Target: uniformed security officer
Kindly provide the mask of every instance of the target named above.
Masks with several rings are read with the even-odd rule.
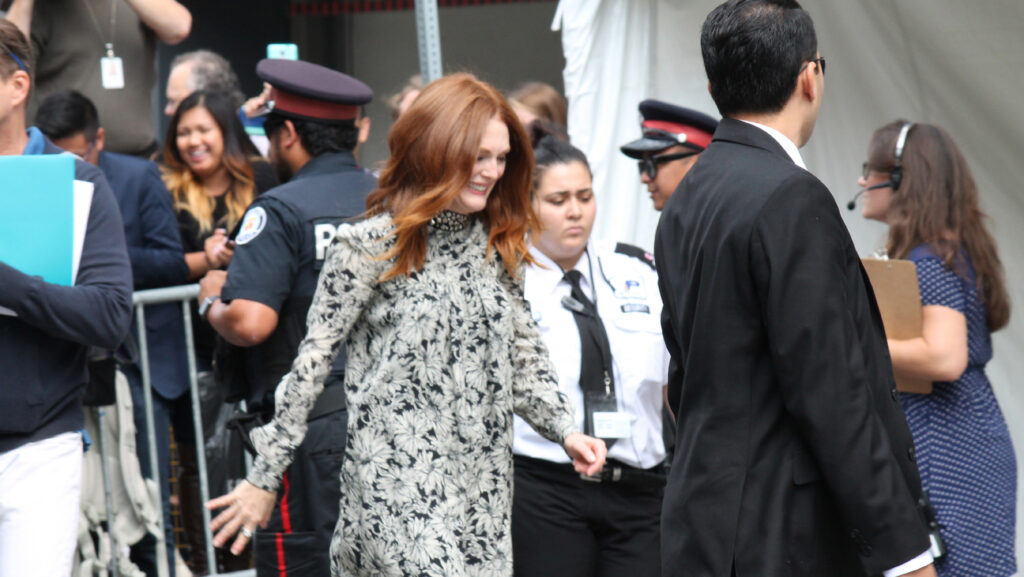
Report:
[[[514,425],[515,485],[512,524],[515,575],[520,576],[550,575],[588,577],[603,575],[657,576],[660,572],[660,514],[665,452],[662,436],[662,408],[669,361],[660,326],[661,302],[651,253],[623,243],[595,241],[588,238],[597,212],[589,167],[583,153],[569,144],[545,136],[535,149],[536,167],[533,204],[543,229],[530,232],[531,254],[538,262],[526,269],[524,291],[557,370],[560,389],[574,403],[578,424],[586,433],[603,438],[609,444],[608,461],[600,476],[583,478],[574,471],[562,447],[543,438],[517,416]]]
[[[360,106],[372,100],[372,91],[362,82],[336,71],[303,61],[261,60],[256,73],[272,88],[266,96],[264,126],[270,142],[269,157],[284,183],[254,200],[234,236],[235,250],[228,272],[212,271],[201,281],[200,312],[230,344],[251,348],[243,362],[249,409],[266,417],[273,415],[275,387],[289,369],[306,330],[306,318],[326,251],[339,226],[364,213],[367,194],[376,187],[376,179],[356,165],[352,152],[359,134],[354,122]],[[342,351],[309,418],[307,434],[283,480],[268,528],[242,527],[239,534],[247,540],[255,530],[254,551],[257,575],[328,575],[330,571],[329,543],[338,517],[339,475],[345,442],[346,414],[343,392],[344,356]]]
[[[642,137],[619,148],[625,155],[637,159],[641,180],[648,188],[655,210],[660,211],[710,142],[719,122],[702,112],[651,99],[640,102]]]

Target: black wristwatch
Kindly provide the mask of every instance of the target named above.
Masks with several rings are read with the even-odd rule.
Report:
[[[214,302],[221,299],[221,295],[212,295],[207,297],[203,300],[199,306],[198,311],[199,316],[203,319],[206,319],[207,314],[210,308]]]

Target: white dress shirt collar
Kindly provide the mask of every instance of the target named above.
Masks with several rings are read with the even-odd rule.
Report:
[[[538,264],[547,269],[544,274],[538,275],[535,280],[540,286],[541,294],[549,294],[555,291],[564,277],[564,273],[559,264],[544,254],[535,246],[530,246],[530,253],[536,259]],[[587,263],[587,254],[584,253],[573,268],[580,271],[582,277],[581,282],[581,287],[589,298],[591,283],[590,267]],[[588,240],[587,250],[590,250],[592,241]]]
[[[804,162],[797,146],[786,136],[775,128],[748,120],[738,119],[743,122],[756,127],[764,131],[779,143],[779,144],[795,164],[806,170],[806,166]]]

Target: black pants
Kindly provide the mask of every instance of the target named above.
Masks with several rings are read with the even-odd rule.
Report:
[[[254,557],[257,577],[277,577],[286,574],[290,577],[330,576],[330,543],[339,515],[340,489],[340,474],[346,438],[347,414],[343,409],[309,422],[305,439],[295,452],[294,460],[285,473],[267,529],[258,529],[255,534]]]
[[[569,466],[516,455],[512,524],[514,575],[524,577],[551,576],[568,577],[660,577],[660,518],[663,489],[629,487],[618,483],[584,481]]]

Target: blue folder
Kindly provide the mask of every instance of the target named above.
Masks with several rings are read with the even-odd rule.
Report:
[[[47,282],[69,286],[73,285],[74,231],[74,159],[69,155],[31,155],[27,156],[0,156],[0,261],[30,275],[40,276]]]

